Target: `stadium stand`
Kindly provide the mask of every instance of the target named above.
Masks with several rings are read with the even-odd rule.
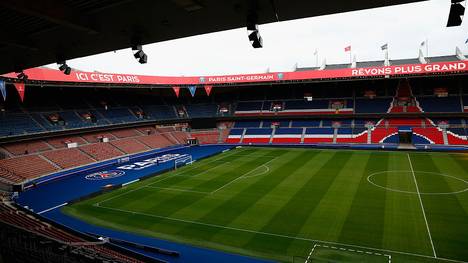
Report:
[[[140,134],[137,130],[133,129],[123,129],[119,130],[116,130],[111,132],[111,134],[115,136],[117,138],[123,138],[134,137],[140,135]]]
[[[116,138],[111,133],[105,132],[104,133],[100,132],[98,133],[94,133],[83,135],[82,136],[83,139],[89,143],[94,143],[98,142],[103,138],[108,138],[109,140],[113,140]]]
[[[389,111],[390,105],[392,101],[392,98],[379,98],[371,99],[357,98],[355,101],[355,113],[385,113]]]
[[[277,130],[276,128],[272,141],[272,143],[301,143],[302,139],[303,129],[301,128],[278,128]]]
[[[123,155],[124,153],[109,143],[99,143],[95,144],[85,145],[79,148],[82,151],[94,159],[99,161],[114,158]]]
[[[391,143],[396,141],[388,140],[391,136],[398,134],[398,129],[393,127],[389,128],[381,127],[377,127],[373,129],[371,133],[371,143]]]
[[[138,138],[137,140],[149,147],[155,149],[167,147],[173,145],[167,138],[160,134],[152,134],[154,135],[143,136]]]
[[[10,248],[17,248],[23,245],[23,249],[29,251],[29,259],[23,262],[74,262],[70,260],[75,257],[76,262],[110,262],[133,263],[139,263],[143,261],[137,259],[105,247],[102,242],[98,240],[90,241],[44,222],[39,220],[33,216],[17,209],[11,205],[1,202],[0,205],[0,219],[2,240],[9,242]],[[13,228],[9,231],[22,232],[22,240],[11,240],[15,236],[7,233],[5,228]],[[72,251],[72,255],[67,255],[67,258],[63,257],[68,251]],[[43,246],[52,246],[56,247],[51,250]],[[2,239],[4,234],[8,235],[8,238]],[[62,256],[63,260],[56,260]],[[9,244],[1,244],[2,247]],[[55,251],[56,255],[51,251]]]
[[[0,123],[3,125],[0,125],[0,136],[9,136],[25,134],[30,133],[36,133],[43,132],[46,130],[33,120],[30,116],[26,114],[12,113],[4,113],[0,115]]]
[[[217,130],[209,130],[205,131],[193,131],[189,134],[192,138],[196,138],[200,144],[214,144],[219,143],[220,137],[220,132]]]
[[[269,128],[250,128],[246,129],[245,134],[241,142],[244,143],[269,143],[273,129]]]
[[[413,129],[413,133],[422,137],[430,142],[431,143],[444,145],[443,133],[439,128],[435,127],[430,127],[422,128],[414,127]]]
[[[52,151],[47,152],[40,154],[61,168],[64,169],[75,167],[95,162],[96,160],[87,155],[76,148],[70,149],[63,149]]]
[[[141,152],[149,150],[149,147],[134,138],[126,138],[128,139],[116,140],[111,142],[112,145],[119,149],[123,152],[127,154],[129,154]]]
[[[57,149],[59,149],[67,147],[67,144],[71,143],[75,143],[78,145],[83,145],[87,143],[84,139],[78,136],[68,136],[70,137],[65,137],[51,138],[46,140],[46,142],[54,148]]]
[[[449,92],[448,97],[435,97],[432,88],[425,88],[431,83],[415,81],[394,81],[396,88],[388,88],[383,92],[377,89],[377,96],[368,97],[357,87],[353,93],[338,89],[328,95],[324,92],[314,97],[311,102],[302,98],[302,89],[292,87],[297,90],[286,95],[281,92],[268,93],[266,88],[254,96],[243,96],[234,89],[222,96],[222,102],[216,98],[186,99],[178,101],[166,97],[132,96],[117,95],[109,91],[102,91],[95,99],[75,94],[76,100],[62,92],[57,94],[64,100],[57,105],[42,103],[21,104],[8,101],[6,110],[1,114],[0,137],[7,138],[12,136],[57,131],[63,132],[71,127],[88,129],[110,125],[141,122],[151,120],[168,120],[175,121],[179,119],[178,111],[183,111],[185,118],[213,118],[219,116],[219,105],[231,105],[237,117],[249,116],[244,119],[240,118],[223,128],[191,131],[188,123],[166,126],[143,123],[130,128],[106,129],[73,135],[60,134],[47,138],[42,138],[13,143],[2,143],[1,148],[1,157],[7,160],[2,167],[2,177],[17,182],[46,174],[61,169],[66,169],[124,155],[186,143],[188,137],[196,137],[201,144],[223,143],[264,144],[275,144],[356,143],[360,144],[399,143],[400,130],[410,131],[413,144],[468,145],[465,127],[467,120],[459,116],[435,117],[401,116],[407,114],[415,114],[426,112],[461,113],[468,96],[460,96],[458,92]],[[13,156],[23,156],[35,166],[42,167],[39,172],[13,169],[8,163],[13,161],[22,164],[26,162]],[[65,123],[53,124],[46,118],[51,115],[59,116]],[[348,110],[346,117],[329,116],[343,114],[335,109]],[[417,95],[413,95],[412,86],[418,86]],[[324,115],[306,116],[318,112]],[[136,117],[135,112],[140,112],[141,118]],[[231,97],[244,99],[239,102]],[[74,156],[69,161],[65,156]],[[184,126],[189,132],[181,131]],[[276,112],[275,105],[280,108]]]
[[[3,148],[9,152],[14,155],[23,155],[28,154],[35,153],[48,150],[51,149],[47,143],[43,141],[33,141],[31,142],[21,142],[3,145]]]
[[[307,128],[305,132],[304,139],[304,143],[331,143],[333,142],[334,134],[334,128]]]
[[[215,104],[189,104],[185,106],[188,112],[190,118],[209,118],[217,115],[218,111],[217,112],[218,106]]]
[[[27,155],[29,156],[15,157],[13,158],[0,160],[0,168],[10,172],[18,178],[13,182],[20,182],[25,179],[30,179],[35,178],[58,170],[60,169],[49,161],[39,155]]]
[[[462,112],[462,107],[460,103],[460,98],[458,97],[447,97],[443,98],[431,97],[419,97],[418,100],[420,105],[424,111],[425,112],[441,112],[445,113],[450,112]]]

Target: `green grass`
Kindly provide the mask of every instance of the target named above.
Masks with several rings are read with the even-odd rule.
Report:
[[[242,148],[218,155],[103,195],[63,208],[65,212],[93,224],[154,237],[258,257],[287,262],[304,262],[309,255],[317,262],[331,261],[348,262],[388,262],[389,255],[393,262],[433,262],[468,261],[468,190],[468,154],[452,153],[422,153],[266,148]]]

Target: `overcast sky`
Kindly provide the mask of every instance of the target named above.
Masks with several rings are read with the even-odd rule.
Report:
[[[296,63],[300,67],[315,66],[316,62],[314,51],[318,50],[319,61],[326,59],[327,64],[345,63],[349,61],[349,53],[343,52],[346,46],[352,45],[352,53],[356,55],[358,61],[379,60],[383,59],[383,53],[379,47],[388,42],[390,59],[417,57],[421,42],[428,40],[429,56],[454,55],[456,46],[460,47],[464,54],[468,54],[468,45],[464,43],[468,37],[468,28],[466,18],[461,27],[445,28],[451,0],[433,0],[418,3],[323,16],[284,22],[260,25],[260,32],[264,41],[264,49],[253,49],[248,42],[245,28],[214,33],[147,45],[142,48],[148,55],[148,64],[141,65],[134,59],[130,48],[102,54],[68,61],[68,65],[79,70],[162,76],[216,75],[223,74],[262,73],[268,71],[292,71]]]

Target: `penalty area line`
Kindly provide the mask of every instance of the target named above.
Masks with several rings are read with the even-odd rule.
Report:
[[[316,249],[321,247],[326,249],[330,249],[334,250],[351,252],[353,253],[360,254],[364,254],[378,256],[386,257],[388,261],[388,263],[391,263],[392,259],[392,256],[387,254],[380,253],[371,251],[366,251],[354,249],[339,247],[322,244],[314,244],[314,245],[309,254],[305,262],[305,263],[309,263],[313,253]]]

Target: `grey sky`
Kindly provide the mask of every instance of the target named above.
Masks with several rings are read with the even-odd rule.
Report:
[[[464,43],[468,36],[468,28],[466,18],[461,27],[445,28],[451,0],[432,0],[426,2],[309,18],[305,19],[261,25],[260,32],[264,40],[264,49],[253,49],[248,42],[245,28],[197,36],[143,46],[143,50],[148,54],[148,63],[142,66],[133,58],[131,48],[68,61],[69,66],[80,70],[165,76],[216,75],[221,74],[264,73],[268,68],[272,71],[292,71],[296,62],[300,66],[315,66],[316,60],[313,52],[318,49],[320,61],[325,57],[328,64],[349,62],[349,53],[343,52],[346,46],[351,45],[353,54],[357,54],[357,61],[376,60],[384,58],[380,46],[388,42],[390,59],[417,57],[421,42],[428,39],[430,56],[455,54],[455,46],[459,46],[464,53],[468,53],[468,46]]]

